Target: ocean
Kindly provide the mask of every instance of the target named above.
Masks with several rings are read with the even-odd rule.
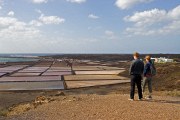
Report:
[[[40,60],[36,58],[22,58],[18,57],[20,58],[13,57],[15,58],[7,57],[0,57],[0,63],[13,62],[21,62],[32,61],[36,61]]]
[[[13,62],[22,62],[33,61],[37,61],[40,59],[38,57],[43,55],[35,54],[0,54],[0,63]]]

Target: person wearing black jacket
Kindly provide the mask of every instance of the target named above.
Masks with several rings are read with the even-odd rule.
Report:
[[[139,53],[135,52],[133,55],[134,59],[131,64],[130,68],[129,73],[131,76],[131,87],[130,94],[130,98],[129,100],[133,101],[134,99],[135,88],[135,84],[136,84],[138,89],[138,93],[139,99],[137,100],[142,100],[143,96],[142,93],[141,82],[144,69],[144,64],[139,58]]]

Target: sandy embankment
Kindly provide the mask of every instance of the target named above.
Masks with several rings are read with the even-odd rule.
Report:
[[[8,120],[53,120],[60,120],[58,119],[65,120],[136,120],[134,119],[143,120],[179,120],[180,116],[180,103],[179,105],[180,98],[176,98],[159,96],[154,96],[154,99],[150,101],[145,100],[143,101],[129,101],[126,99],[130,96],[126,94],[117,94],[101,95],[97,95],[94,94],[90,95],[79,95],[62,96],[54,97],[55,101],[38,106],[36,109],[32,109],[27,112],[19,114],[19,115],[12,116],[5,118]]]

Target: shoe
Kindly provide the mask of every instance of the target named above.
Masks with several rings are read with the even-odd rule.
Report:
[[[134,99],[127,99],[130,101],[134,101]]]
[[[144,99],[140,98],[142,99],[138,99],[138,101],[142,101]]]
[[[150,100],[153,98],[151,97],[147,97],[144,99]]]

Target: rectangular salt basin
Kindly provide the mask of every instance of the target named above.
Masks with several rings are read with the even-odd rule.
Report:
[[[27,68],[23,70],[45,70],[49,68],[50,67],[29,67]]]
[[[68,69],[60,70],[50,69],[46,71],[49,72],[71,72],[70,68],[68,71]]]
[[[15,70],[0,70],[1,73],[10,73],[14,71]]]
[[[0,83],[5,82],[25,82],[23,81],[27,82],[31,82],[36,81],[34,82],[41,81],[61,81],[61,76],[39,76],[35,77],[4,77],[0,78]]]
[[[46,70],[21,70],[17,72],[24,73],[41,73],[45,71]]]
[[[14,72],[20,69],[0,69],[0,72],[5,73],[5,72],[8,73]]]
[[[71,75],[73,73],[71,72],[46,72],[41,75],[43,76],[50,76],[48,75],[54,76],[67,75]]]
[[[115,75],[70,75],[68,76],[64,76],[64,79],[67,81],[71,80],[69,81],[87,80],[126,80],[130,78],[128,78]]]
[[[29,65],[11,65],[13,66],[8,66],[11,67],[25,67]]]
[[[4,73],[0,72],[0,77],[6,74],[8,73]]]
[[[53,67],[57,67],[55,66],[62,67],[67,67],[66,63],[64,62],[59,62],[57,63],[56,61],[56,63],[51,66]]]
[[[36,64],[38,65],[34,65],[33,67],[50,67],[51,64]]]
[[[112,74],[116,75],[122,72],[124,72],[124,70],[106,70],[102,71],[75,71],[75,74],[80,75],[80,74],[85,75],[86,75],[90,74],[88,75],[93,74],[95,75],[96,74],[103,75],[101,74],[108,75],[112,75],[110,74],[114,75]]]
[[[73,88],[88,87],[94,86],[107,85],[115,84],[124,83],[128,83],[131,81],[129,80],[98,80],[96,81],[65,81],[66,85],[68,89]]]
[[[91,65],[99,65],[101,63],[97,62],[89,62],[86,64]]]
[[[71,68],[69,67],[52,67],[48,70],[63,70],[61,71],[66,70],[71,70]]]
[[[95,66],[75,66],[74,65],[73,70],[88,70],[86,71],[91,70],[102,70]]]
[[[16,77],[21,76],[38,76],[42,73],[29,73],[31,72],[27,73],[28,72],[24,73],[18,72],[13,74],[10,76],[15,76],[13,77],[18,76]]]
[[[14,66],[9,66],[2,68],[0,68],[0,70],[16,70],[21,69],[27,66],[28,65],[16,65]]]
[[[19,90],[47,90],[60,89],[64,89],[64,85],[63,81],[53,81],[49,82],[45,81],[47,82],[12,82],[4,83],[0,83],[0,91],[4,91]]]
[[[102,70],[126,70],[123,68],[113,67],[103,66],[98,67]]]
[[[0,71],[15,71],[20,69],[22,68],[17,67],[19,68],[15,67],[7,67],[9,68],[6,67],[4,68],[0,68]]]

